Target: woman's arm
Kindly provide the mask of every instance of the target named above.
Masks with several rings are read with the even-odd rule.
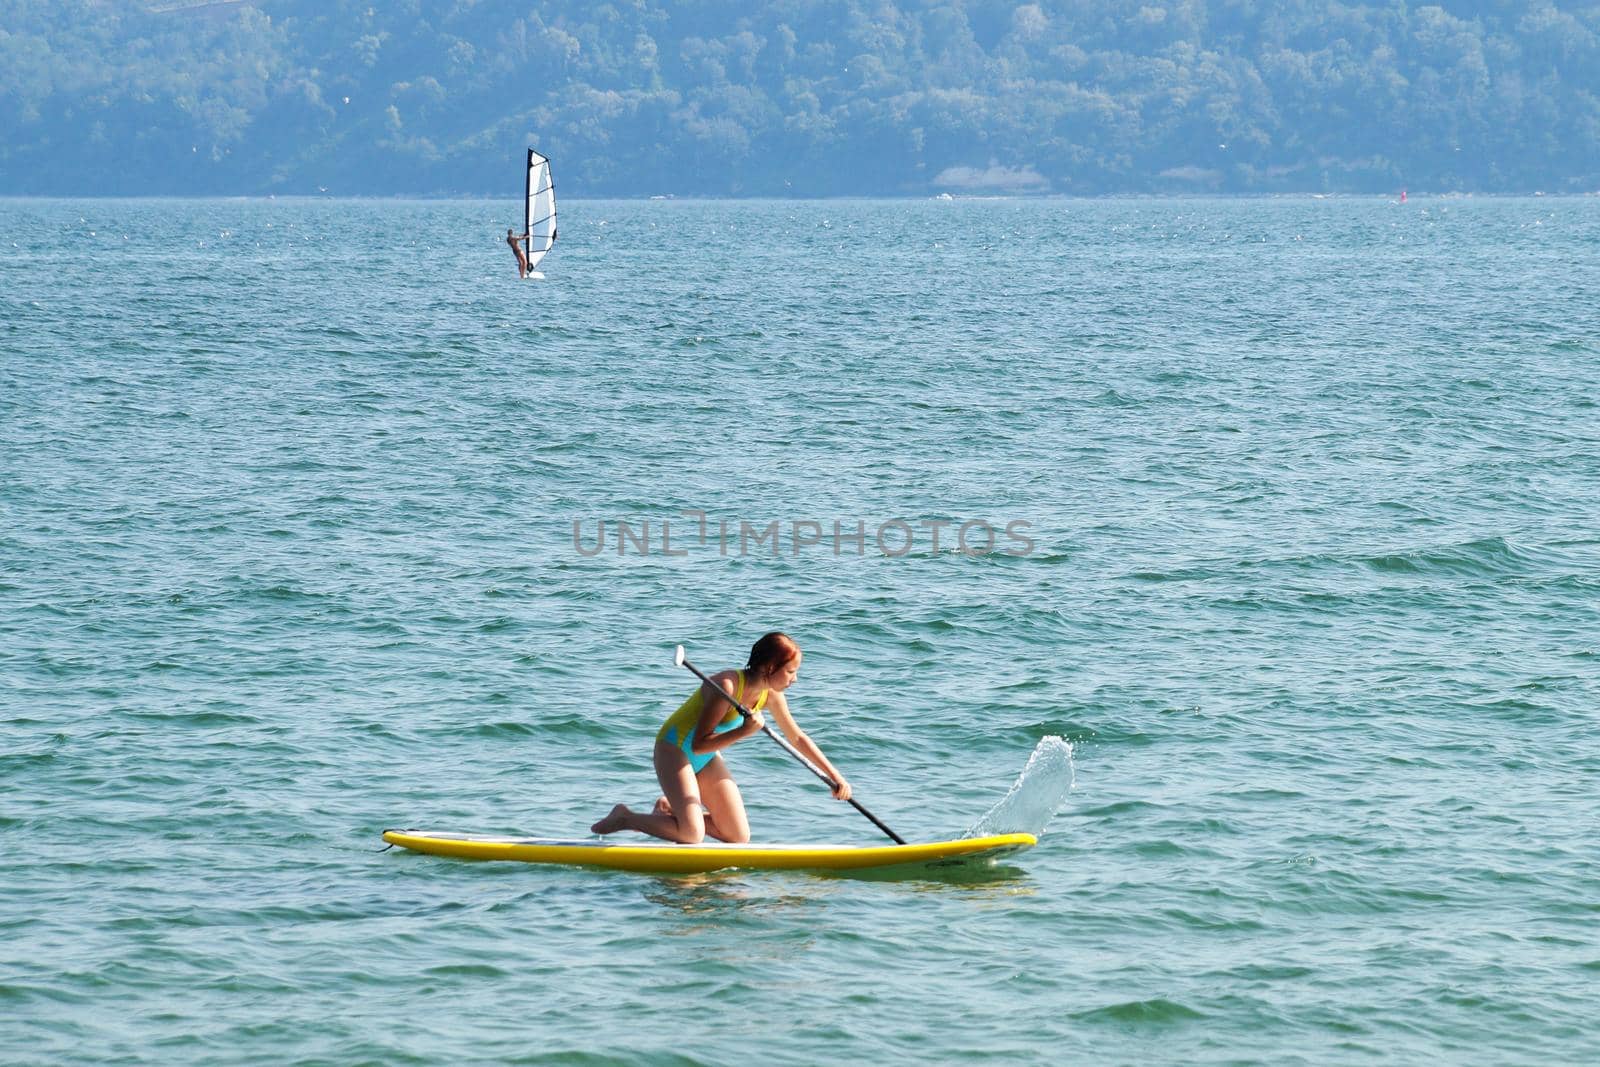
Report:
[[[732,709],[731,699],[738,674],[734,671],[722,671],[710,677],[717,684],[703,683],[702,688],[704,693],[702,711],[695,727],[692,748],[697,755],[715,753],[760,730],[764,722],[759,712],[734,729],[719,734],[714,731]]]
[[[797,725],[781,692],[773,692],[769,698],[769,708],[775,721],[784,735],[797,750],[816,766],[828,774],[835,784],[833,794],[837,799],[848,800],[851,794],[851,787],[842,774],[835,768],[818,747]]]

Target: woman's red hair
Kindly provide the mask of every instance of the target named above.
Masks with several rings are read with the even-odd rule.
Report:
[[[792,638],[782,632],[774,631],[764,635],[752,646],[747,664],[746,670],[758,675],[768,675],[783,667],[800,654],[800,648]]]

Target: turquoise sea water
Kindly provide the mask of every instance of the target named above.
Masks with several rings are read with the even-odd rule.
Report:
[[[492,203],[0,201],[0,1061],[9,1063],[884,1062],[1587,1062],[1599,1058],[1600,533],[1600,200],[1333,200],[566,203],[546,282],[519,282],[501,238],[513,209]],[[808,652],[790,703],[872,811],[912,840],[958,836],[1002,798],[1042,737],[1073,742],[1077,785],[1035,849],[987,872],[870,877],[737,873],[679,879],[463,862],[378,850],[385,826],[575,835],[616,801],[650,803],[652,731],[691,688],[672,645],[707,669],[735,665],[756,635],[788,629]],[[760,840],[876,842],[877,831],[758,737],[731,753]]]

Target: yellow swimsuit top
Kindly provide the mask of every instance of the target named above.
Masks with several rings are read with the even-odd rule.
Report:
[[[693,759],[697,755],[692,752],[693,737],[704,708],[705,687],[702,685],[675,711],[667,718],[657,735],[657,740],[666,740],[672,745],[683,748]],[[727,715],[714,727],[714,733],[724,733],[738,725],[742,718],[738,710],[730,705]],[[738,673],[734,699],[742,702],[746,686],[745,672],[741,669]],[[769,690],[764,690],[751,709],[758,711],[764,707]]]

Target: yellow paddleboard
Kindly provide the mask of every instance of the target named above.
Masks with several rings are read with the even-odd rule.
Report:
[[[709,841],[695,846],[656,841],[617,843],[610,840],[572,840],[507,837],[392,829],[383,833],[384,841],[417,852],[468,859],[593,866],[652,873],[696,873],[728,868],[769,869],[858,869],[963,858],[990,859],[1034,846],[1036,837],[1023,833],[918,844],[857,846],[838,845],[731,844]]]

